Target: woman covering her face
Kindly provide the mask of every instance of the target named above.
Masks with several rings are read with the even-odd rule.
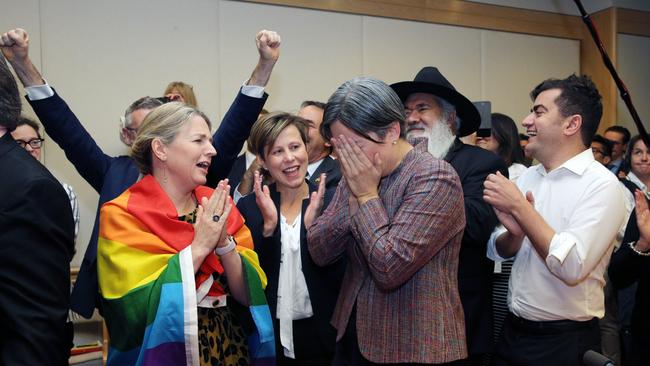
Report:
[[[308,246],[312,258],[318,265],[328,265],[345,256],[348,262],[332,321],[337,330],[337,348],[333,364],[363,365],[416,363],[420,364],[445,363],[466,357],[464,317],[458,290],[458,258],[465,222],[462,190],[458,176],[449,164],[432,156],[427,150],[427,141],[418,141],[414,147],[405,138],[405,116],[403,103],[388,85],[373,78],[356,78],[341,85],[329,99],[324,114],[321,132],[333,145],[337,153],[343,175],[331,203],[308,229]]]
[[[325,189],[326,178],[324,173],[320,178],[318,187],[310,185],[305,178],[308,163],[307,142],[308,121],[290,114],[276,112],[259,119],[252,127],[249,143],[258,160],[274,183],[268,186],[262,184],[262,177],[259,172],[255,172],[254,194],[246,196],[237,203],[252,233],[261,265],[268,277],[266,292],[274,322],[278,364],[305,365],[330,365],[334,351],[335,331],[329,323],[334,309],[344,269],[344,261],[340,260],[326,267],[318,267],[309,256],[305,231],[319,214],[322,206],[328,203],[330,195]]]
[[[210,121],[200,111],[180,103],[169,103],[155,109],[147,116],[139,130],[132,148],[132,154],[144,177],[118,197],[101,207],[98,252],[98,275],[104,315],[111,339],[108,364],[121,365],[143,364],[208,365],[246,365],[262,358],[273,358],[273,336],[270,332],[269,315],[262,291],[265,276],[252,249],[250,234],[228,194],[228,181],[221,181],[215,190],[204,186],[209,165],[216,152],[211,143]],[[247,340],[240,318],[231,310],[239,305],[249,306],[258,329],[268,329],[260,334],[254,331]]]

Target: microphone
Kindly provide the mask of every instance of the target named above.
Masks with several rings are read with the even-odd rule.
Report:
[[[599,353],[592,350],[589,350],[584,353],[583,358],[583,366],[615,366],[612,360],[611,360]]]

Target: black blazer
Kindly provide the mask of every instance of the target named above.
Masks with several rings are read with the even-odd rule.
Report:
[[[623,289],[638,281],[634,306],[632,313],[632,336],[640,358],[639,365],[650,364],[650,350],[648,346],[650,342],[650,314],[648,310],[650,306],[650,256],[641,256],[633,252],[628,243],[639,239],[640,234],[638,229],[635,209],[630,216],[622,242],[621,247],[613,253],[608,270],[609,278],[616,289]],[[623,184],[632,192],[639,187],[626,180],[622,180]]]
[[[246,154],[241,154],[235,161],[228,175],[229,184],[231,188],[231,192],[230,193],[232,197],[234,195],[234,191],[237,187],[241,181],[246,170]]]
[[[66,332],[66,323],[69,306],[70,282],[70,263],[74,247],[74,225],[69,199],[59,182],[35,159],[16,143],[7,132],[0,140],[0,172],[2,176],[0,183],[0,325],[0,365],[67,365],[71,339]]]
[[[345,259],[340,260],[329,266],[319,267],[312,260],[308,250],[306,232],[303,221],[301,225],[300,237],[302,268],[308,289],[314,315],[311,319],[315,323],[315,327],[306,326],[302,320],[294,321],[294,340],[295,354],[297,359],[332,355],[334,351],[336,333],[330,322],[338,296],[345,268]],[[265,291],[274,325],[276,345],[276,351],[279,356],[283,353],[279,335],[279,324],[276,317],[277,305],[277,297],[281,252],[281,231],[278,226],[271,237],[266,238],[262,237],[263,221],[261,213],[255,201],[254,193],[241,198],[236,206],[244,217],[253,237],[256,252],[259,258],[261,266],[268,278],[268,284]],[[268,187],[280,218],[280,193],[276,191],[276,187],[274,183]],[[333,196],[334,190],[327,190],[325,197],[325,208]],[[309,200],[305,199],[302,206],[303,219]],[[316,190],[316,186],[309,184],[310,193]]]
[[[508,170],[505,161],[495,154],[479,147],[464,144],[457,138],[444,159],[450,163],[459,175],[463,191],[466,220],[466,227],[463,235],[459,257],[459,292],[465,315],[468,350],[469,354],[487,353],[491,350],[493,333],[492,328],[492,278],[494,267],[494,262],[487,258],[487,242],[498,221],[492,207],[483,200],[484,182],[488,175],[500,171],[504,176],[508,177]]]
[[[338,160],[334,159],[330,156],[326,156],[323,160],[316,170],[315,170],[314,174],[309,177],[309,182],[313,185],[318,186],[321,174],[326,173],[326,189],[336,188],[340,180],[342,175],[339,164]]]

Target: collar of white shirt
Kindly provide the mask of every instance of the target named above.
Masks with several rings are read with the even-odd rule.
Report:
[[[537,171],[543,176],[547,175],[559,170],[564,169],[568,170],[578,175],[583,175],[586,170],[593,161],[595,160],[591,149],[587,149],[582,152],[574,156],[565,162],[555,169],[549,172],[547,172],[545,168],[541,163],[537,167]]]

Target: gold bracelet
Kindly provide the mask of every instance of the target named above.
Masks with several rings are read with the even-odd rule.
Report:
[[[628,243],[629,247],[633,250],[632,251],[638,255],[643,256],[650,256],[650,251],[644,252],[637,250],[635,246],[636,245],[636,241],[633,241]]]

